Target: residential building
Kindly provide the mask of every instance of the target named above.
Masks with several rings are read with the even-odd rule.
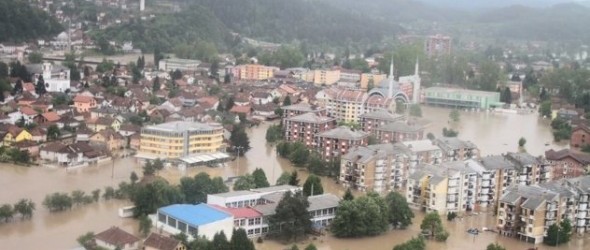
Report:
[[[161,124],[144,127],[141,132],[140,148],[138,157],[143,158],[149,158],[176,159],[194,154],[209,153],[215,153],[220,151],[224,151],[223,134],[223,127],[217,124],[207,124],[192,122],[175,121]]]
[[[93,97],[89,96],[80,95],[76,95],[73,100],[74,104],[74,106],[77,112],[82,113],[88,112],[92,109],[96,108],[97,107],[97,103],[95,99]]]
[[[326,108],[328,115],[329,115],[335,118],[339,121],[350,123],[358,123],[361,114],[365,113],[366,99],[367,101],[368,96],[366,92],[361,90],[331,88],[322,90],[316,95],[316,97],[321,106]]]
[[[280,107],[283,111],[283,118],[287,118],[307,113],[316,113],[320,116],[326,115],[326,109],[313,105],[306,103],[299,103],[291,105]]]
[[[306,113],[297,116],[293,116],[288,118],[285,118],[283,122],[283,128],[284,132],[285,140],[290,142],[299,141],[303,143],[309,147],[314,147],[316,144],[316,135],[332,129],[336,126],[336,119],[326,116],[321,116],[316,113]]]
[[[312,71],[313,77],[313,84],[318,85],[326,85],[328,86],[336,83],[340,80],[341,74],[340,70],[316,69],[318,70],[316,70]]]
[[[564,149],[559,151],[555,151],[552,149],[545,152],[545,158],[549,161],[552,166],[552,180],[557,180],[567,178],[571,178],[578,177],[584,175],[590,171],[590,154],[582,153],[574,151],[570,149]]]
[[[100,247],[111,250],[119,249],[124,250],[135,250],[139,249],[140,239],[137,237],[123,230],[118,227],[112,227],[99,233],[94,236],[95,242],[98,247]]]
[[[430,140],[417,140],[415,141],[404,141],[396,143],[395,144],[399,149],[404,151],[408,155],[410,155],[410,169],[412,169],[418,165],[423,163],[428,164],[437,164],[442,162],[443,158],[441,149],[437,146]]]
[[[86,124],[88,128],[95,132],[98,132],[107,129],[112,129],[116,131],[118,131],[122,123],[120,119],[119,118],[105,117],[99,117],[97,118],[92,118],[86,121]]]
[[[380,109],[372,112],[365,113],[360,115],[360,124],[361,130],[369,133],[373,133],[374,129],[385,125],[391,123],[398,121],[402,121],[406,118],[402,115],[397,114],[384,109]]]
[[[581,124],[573,128],[572,133],[570,139],[570,147],[575,148],[581,148],[589,144],[590,140],[590,129],[585,125]]]
[[[475,158],[479,158],[480,154],[478,148],[473,142],[461,140],[455,137],[444,137],[435,139],[434,143],[442,149],[444,157],[447,161],[458,161],[470,159]]]
[[[480,193],[481,198],[479,203],[481,207],[487,207],[491,206],[496,208],[499,197],[505,194],[507,189],[516,183],[516,165],[511,161],[501,155],[497,155],[493,156],[487,156],[478,161],[484,169],[479,171],[482,182],[490,179],[490,186],[486,188],[484,184]],[[487,189],[487,195],[485,189]],[[487,196],[487,200],[484,198]]]
[[[457,108],[470,109],[490,109],[490,108],[502,106],[504,103],[500,102],[500,93],[496,92],[478,91],[474,90],[460,89],[437,87],[432,87],[424,89],[424,102],[428,105]]]
[[[14,125],[9,125],[7,128],[3,129],[4,131],[2,142],[4,146],[8,146],[27,140],[31,140],[33,139],[31,134],[26,130],[21,128]]]
[[[340,183],[346,187],[360,191],[367,191],[384,192],[394,190],[399,190],[405,186],[409,171],[409,156],[392,144],[376,144],[378,145],[361,146],[352,148],[349,152],[341,157],[341,163],[339,179]]]
[[[122,149],[125,145],[125,138],[121,135],[113,130],[114,129],[107,128],[96,133],[89,138],[89,142],[103,145],[108,149],[111,151],[114,151]]]
[[[143,244],[143,250],[187,250],[186,246],[181,242],[175,238],[155,233],[151,233],[145,240]]]
[[[244,65],[239,65],[233,68],[232,71],[234,78],[238,80],[265,80],[269,79],[273,77],[275,72],[281,70],[277,67],[274,67],[256,64],[248,64]]]
[[[391,143],[409,141],[416,141],[424,139],[424,131],[425,127],[421,125],[415,123],[403,121],[396,121],[375,128],[372,132],[378,142],[383,143]]]
[[[360,88],[364,90],[366,90],[370,87],[371,83],[374,88],[378,83],[379,83],[388,78],[386,74],[380,74],[362,73],[360,79]]]
[[[477,186],[477,173],[463,162],[448,162],[438,166],[427,164],[422,164],[418,165],[413,173],[409,175],[406,194],[408,202],[410,206],[423,209],[427,211],[433,211],[442,214],[449,212],[463,212],[472,211],[475,209]]]
[[[110,155],[108,149],[103,148],[96,146],[91,146],[90,144],[83,142],[78,142],[70,144],[64,144],[60,142],[55,142],[44,145],[40,150],[40,159],[48,163],[54,163],[60,166],[70,167],[71,166],[77,166],[94,163],[108,159]]]
[[[575,232],[580,233],[586,233],[590,232],[590,210],[589,206],[590,198],[590,176],[581,176],[574,178],[565,180],[565,184],[577,195],[575,202],[568,203],[568,211],[571,211],[569,206],[573,205],[574,219],[572,220]]]
[[[357,131],[353,130],[348,127],[344,126],[340,126],[330,130],[319,133],[316,136],[316,141],[317,143],[316,148],[320,153],[323,157],[328,158],[341,156],[346,154],[350,148],[357,146],[364,146],[368,144],[368,138],[369,134],[365,132],[361,131]]]
[[[189,204],[176,204],[163,207],[158,209],[153,220],[154,227],[173,235],[183,233],[187,235],[190,240],[194,239],[198,237],[204,237],[209,240],[212,240],[215,234],[223,231],[228,238],[231,238],[233,230],[233,215],[211,205],[202,203],[197,205]]]
[[[201,63],[201,61],[197,60],[186,59],[170,58],[168,59],[163,59],[159,61],[158,66],[159,70],[167,72],[178,70],[182,71],[183,72],[196,72],[198,71],[198,67]]]
[[[340,74],[339,81],[342,82],[355,83],[355,86],[360,81],[362,72],[363,71],[351,69],[347,69],[341,68],[340,70],[339,68]]]
[[[451,37],[438,34],[436,35],[426,37],[425,42],[425,54],[429,57],[433,57],[446,55],[450,55],[451,51],[452,42]]]
[[[504,156],[515,164],[516,176],[515,183],[521,185],[529,185],[547,182],[551,180],[551,171],[552,173],[551,165],[549,162],[541,157],[535,157],[527,153],[508,153]]]

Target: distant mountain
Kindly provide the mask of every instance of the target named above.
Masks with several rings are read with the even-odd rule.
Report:
[[[515,5],[521,5],[531,7],[548,7],[553,5],[562,3],[579,2],[579,0],[418,0],[430,5],[449,8],[460,9],[485,9],[500,8]]]
[[[51,17],[42,10],[31,7],[27,2],[18,0],[0,0],[0,42],[19,42],[26,41],[53,36],[57,34],[63,30],[63,27],[59,24],[57,20]]]

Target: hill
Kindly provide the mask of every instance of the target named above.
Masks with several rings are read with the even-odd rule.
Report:
[[[0,3],[0,42],[18,42],[27,41],[39,38],[50,37],[55,35],[62,31],[63,27],[53,18],[43,11],[32,7],[24,1],[20,0],[2,0]]]

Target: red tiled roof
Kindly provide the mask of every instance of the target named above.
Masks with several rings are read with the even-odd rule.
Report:
[[[127,244],[132,244],[141,240],[137,237],[117,227],[112,227],[96,235],[95,238],[96,240],[100,240],[109,244],[121,247],[123,247]]]
[[[182,243],[181,242],[173,238],[158,234],[152,232],[144,242],[144,246],[150,247],[153,248],[160,250],[175,250],[178,245]]]
[[[36,115],[37,113],[36,111],[29,107],[24,106],[26,107],[20,107],[20,112],[24,114],[29,116]]]
[[[55,122],[60,120],[60,116],[57,113],[53,112],[47,112],[41,115],[48,121],[51,122]]]
[[[76,102],[89,103],[93,101],[94,99],[93,97],[81,95],[76,95],[73,101]]]
[[[248,105],[245,106],[235,105],[231,108],[230,112],[235,113],[250,113],[251,109],[252,108]]]

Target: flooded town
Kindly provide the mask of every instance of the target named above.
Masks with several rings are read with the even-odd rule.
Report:
[[[588,49],[590,29],[583,24],[590,22],[590,5],[582,1],[554,0],[461,1],[442,0],[382,1],[326,0],[322,1],[210,0],[0,0],[0,249],[120,250],[237,250],[474,249],[501,250],[590,249],[590,59]]]

